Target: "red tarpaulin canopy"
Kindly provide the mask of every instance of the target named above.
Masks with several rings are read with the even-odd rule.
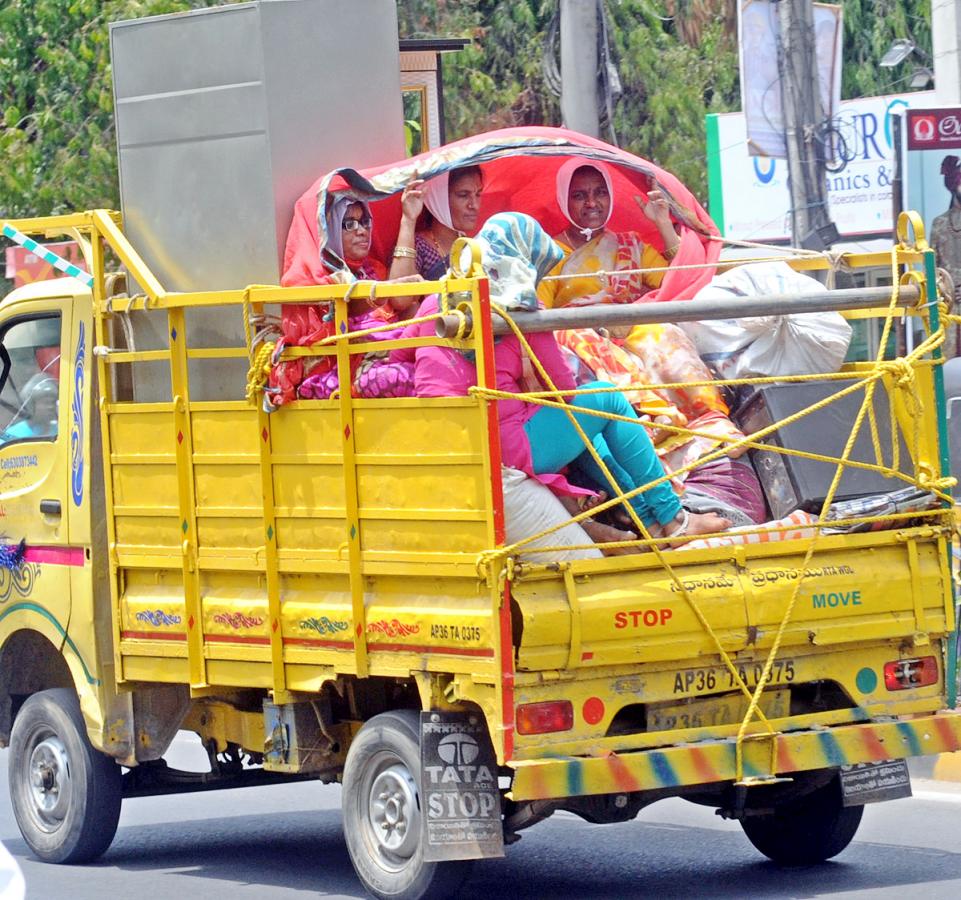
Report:
[[[676,177],[651,163],[605,142],[565,129],[542,127],[519,127],[475,135],[397,163],[361,170],[343,168],[322,176],[298,199],[286,246],[283,285],[310,285],[337,265],[335,261],[323,262],[317,209],[323,209],[328,197],[351,195],[369,202],[374,220],[372,255],[385,262],[389,259],[400,222],[400,192],[415,178],[429,178],[464,166],[479,165],[484,175],[481,222],[494,213],[512,210],[526,213],[538,220],[551,235],[559,234],[569,224],[557,204],[555,178],[560,165],[573,156],[607,163],[613,185],[613,211],[607,227],[614,231],[636,231],[650,245],[663,250],[659,233],[633,198],[647,199],[647,192],[656,186],[666,194],[682,238],[681,251],[674,261],[674,266],[716,263],[721,247],[716,226],[692,194]],[[703,269],[670,271],[657,293],[645,295],[645,300],[690,297],[714,275],[713,265]]]

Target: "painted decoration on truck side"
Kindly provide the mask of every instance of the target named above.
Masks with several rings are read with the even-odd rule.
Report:
[[[257,616],[251,616],[238,612],[222,613],[216,614],[213,618],[213,622],[235,630],[252,628],[262,626],[264,622],[264,618]]]
[[[379,634],[390,638],[405,637],[418,634],[420,630],[419,624],[406,624],[395,618],[389,621],[381,620],[367,623],[367,634]]]
[[[42,606],[32,602],[17,602],[7,606],[3,605],[15,594],[27,599],[41,573],[40,561],[54,565],[83,566],[85,553],[80,548],[62,547],[27,547],[24,539],[19,544],[0,546],[0,608],[0,622],[15,613],[32,613],[46,619],[62,637],[65,644],[78,659],[87,683],[93,685],[100,685],[100,680],[92,674],[80,650],[57,618]]]
[[[155,627],[177,625],[181,623],[182,619],[180,615],[170,614],[160,609],[154,610],[142,610],[136,613],[135,619],[140,622],[148,623]]]
[[[6,603],[14,594],[26,598],[32,592],[34,584],[40,573],[40,567],[35,563],[26,561],[26,548],[25,541],[21,540],[19,544],[0,547],[0,604]]]
[[[349,630],[349,622],[338,620],[332,620],[326,616],[320,617],[312,617],[299,621],[299,627],[301,631],[314,631],[321,635],[326,634],[337,634]]]
[[[74,362],[74,391],[71,410],[72,414],[70,437],[71,455],[71,490],[74,503],[79,507],[83,499],[83,481],[84,469],[83,446],[84,437],[83,426],[83,407],[82,400],[84,381],[85,355],[85,324],[81,321],[79,325],[79,333]]]

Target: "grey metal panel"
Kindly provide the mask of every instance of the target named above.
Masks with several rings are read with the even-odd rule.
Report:
[[[395,3],[391,0],[263,0],[253,3],[120,23],[110,26],[122,204],[127,235],[167,290],[238,289],[252,283],[276,283],[294,201],[321,174],[343,164],[361,168],[402,158],[404,150]]]
[[[134,245],[167,289],[190,290],[242,288],[251,283],[276,282],[277,264],[272,212],[273,194],[269,181],[256,175],[267,152],[265,134],[242,137],[129,149],[126,154],[124,191],[147,201],[125,204],[125,228]]]
[[[256,81],[191,91],[184,91],[118,101],[123,108],[117,124],[117,141],[124,150],[150,144],[205,140],[224,136],[266,133],[267,123],[262,81]]]
[[[395,0],[268,0],[261,5],[264,63],[279,261],[281,260],[295,200],[321,175],[341,166],[364,168],[401,159],[406,155]]]
[[[258,3],[246,3],[225,7],[112,23],[110,27],[111,55],[115,78],[114,87],[116,100],[251,81],[263,79]]]

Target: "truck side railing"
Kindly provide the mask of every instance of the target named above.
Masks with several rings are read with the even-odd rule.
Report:
[[[441,283],[377,286],[374,282],[301,288],[254,286],[241,290],[183,294],[166,292],[123,236],[117,215],[100,211],[74,216],[13,222],[21,231],[46,234],[70,233],[84,236],[92,270],[104,456],[109,460],[109,416],[115,404],[109,367],[125,363],[167,361],[170,370],[172,425],[176,442],[177,502],[182,534],[182,567],[191,689],[198,695],[210,689],[202,607],[189,360],[217,357],[249,358],[254,387],[262,383],[264,352],[254,345],[250,317],[268,304],[333,303],[335,335],[310,347],[287,348],[279,358],[334,356],[341,384],[351,384],[351,355],[397,347],[439,344],[475,353],[478,372],[477,398],[486,429],[488,549],[478,555],[478,569],[489,592],[493,621],[500,623],[494,649],[500,677],[496,686],[500,728],[495,740],[505,758],[511,757],[513,721],[513,652],[510,613],[512,575],[532,537],[505,547],[496,402],[508,397],[565,410],[579,429],[562,397],[574,392],[558,391],[527,346],[547,390],[517,395],[498,391],[493,368],[493,338],[510,332],[526,345],[525,332],[560,328],[670,321],[844,308],[882,319],[882,337],[875,360],[841,373],[769,379],[738,379],[714,384],[758,384],[776,381],[834,380],[851,382],[791,417],[794,422],[839,399],[863,390],[864,397],[841,456],[806,454],[836,466],[820,519],[830,506],[846,466],[874,468],[940,497],[943,507],[909,515],[946,527],[950,486],[940,349],[947,312],[938,305],[934,253],[925,245],[919,223],[904,215],[899,223],[900,244],[890,253],[851,257],[852,264],[885,260],[892,270],[893,288],[842,293],[828,292],[811,298],[771,297],[698,306],[696,301],[527,313],[492,308],[477,246],[469,241],[454,250],[470,249],[471,263]],[[717,551],[666,552],[652,536],[635,514],[634,524],[641,538],[633,544],[649,547],[694,614],[748,705],[737,735],[737,780],[746,783],[742,762],[744,741],[769,739],[774,773],[775,733],[759,705],[798,598],[803,577],[796,580],[756,686],[747,686],[678,571],[678,565],[719,560]],[[350,391],[340,391],[338,404],[343,443],[340,449],[344,482],[347,569],[350,583],[352,673],[362,677],[370,672],[355,442],[355,403]],[[256,401],[263,503],[263,567],[266,583],[272,685],[276,703],[289,698],[281,621],[281,582],[271,443],[272,419],[254,388],[247,395]],[[370,331],[350,332],[346,300],[387,291],[393,296],[417,296],[439,291],[438,338],[369,342]],[[185,311],[203,307],[235,307],[243,313],[246,347],[197,348],[188,346]],[[168,348],[142,351],[109,348],[108,315],[151,310],[167,312]],[[897,453],[899,429],[908,436],[913,469],[905,474],[883,460],[872,401],[879,383],[891,393],[893,453]],[[886,340],[903,311],[926,322],[927,336],[916,349],[896,359],[885,359]],[[144,292],[134,297],[108,298],[105,280],[105,248],[112,250]],[[681,474],[736,449],[762,446],[761,441],[788,421],[783,420],[739,440],[719,439],[719,448],[679,470]],[[858,431],[867,422],[877,457],[875,466],[849,459]],[[593,512],[629,504],[625,501],[665,479],[628,492],[618,491]],[[824,527],[819,520],[804,545],[803,572],[813,558]],[[925,418],[919,378],[930,387],[937,416]],[[111,487],[107,478],[108,529],[111,546],[116,546]],[[115,647],[120,668],[121,627],[114,579]],[[950,642],[946,672],[955,671],[956,642]],[[954,678],[948,678],[949,704],[954,704]],[[582,431],[585,448],[605,467]],[[798,453],[764,444],[766,451]],[[691,387],[690,381],[666,387]],[[750,731],[756,719],[763,730]]]

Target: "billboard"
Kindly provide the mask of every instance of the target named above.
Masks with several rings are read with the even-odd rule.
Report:
[[[831,217],[844,237],[890,235],[893,225],[891,180],[894,174],[892,117],[912,108],[921,108],[934,102],[934,91],[922,92],[841,101],[835,123],[848,149],[848,163],[839,171],[827,173],[827,193]],[[765,241],[790,241],[790,197],[787,182],[787,166],[783,160],[749,156],[745,118],[744,113],[710,114],[707,119],[709,211],[724,237],[736,240]]]
[[[22,246],[7,246],[5,250],[5,277],[13,282],[15,288],[38,281],[64,277],[62,272],[58,271],[49,263],[31,251]],[[73,241],[47,243],[43,245],[53,252],[82,269],[86,266],[80,247]]]
[[[740,78],[742,106],[746,119],[748,150],[751,155],[786,158],[780,75],[778,68],[780,29],[777,4],[768,0],[741,0],[738,19],[740,58]],[[842,11],[840,6],[815,3],[813,9],[815,36],[815,52],[819,76],[822,109],[826,119],[832,118],[839,108],[841,83]]]
[[[905,117],[904,142],[905,147],[904,184],[904,207],[919,212],[924,223],[927,240],[935,251],[938,265],[949,270],[955,285],[955,297],[961,296],[961,107],[941,107],[906,111]]]

